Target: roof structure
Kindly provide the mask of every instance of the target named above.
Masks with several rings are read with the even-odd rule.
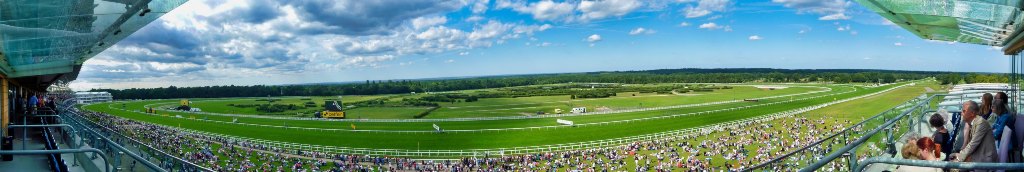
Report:
[[[28,78],[29,82],[35,82],[44,88],[56,80],[75,80],[82,63],[175,8],[188,1],[186,0],[10,0],[2,0],[0,4],[0,72],[10,78],[21,79]]]
[[[956,42],[1005,47],[1003,51],[1009,54],[1015,54],[1021,50],[1012,46],[1020,40],[1021,23],[1021,18],[1022,0],[855,0],[855,1],[882,16],[896,25],[901,27],[924,39]]]

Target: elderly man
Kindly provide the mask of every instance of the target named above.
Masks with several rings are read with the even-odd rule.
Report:
[[[978,104],[973,101],[968,101],[963,104],[962,114],[963,114],[964,121],[969,121],[965,126],[965,144],[957,156],[957,161],[966,162],[996,162],[997,158],[995,144],[995,140],[992,131],[991,125],[985,120],[981,118],[977,118],[980,111]]]

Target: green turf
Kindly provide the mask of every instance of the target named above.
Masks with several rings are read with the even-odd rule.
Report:
[[[475,102],[450,102],[438,103],[441,107],[423,118],[454,118],[534,115],[538,112],[553,114],[556,109],[561,109],[567,113],[572,107],[586,107],[591,111],[602,110],[617,110],[690,104],[719,101],[738,100],[772,96],[794,94],[822,90],[821,88],[805,87],[793,87],[776,90],[768,90],[755,88],[751,86],[733,86],[733,89],[721,89],[710,92],[694,92],[677,94],[663,94],[628,92],[620,93],[616,96],[605,98],[570,99],[569,95],[559,96],[542,96],[511,98],[485,98]],[[193,102],[192,107],[200,108],[205,112],[231,114],[266,115],[305,117],[311,117],[313,112],[322,110],[323,99],[336,97],[270,97],[279,100],[272,103],[265,101],[265,97],[254,98],[218,99],[189,99]],[[410,119],[426,110],[426,108],[390,107],[375,107],[363,110],[359,108],[354,109],[362,118],[395,118]],[[236,107],[231,104],[237,105],[242,104],[249,105],[264,104],[297,105],[299,109],[273,113],[257,111],[255,107]],[[349,104],[356,102],[384,97],[386,96],[345,96],[343,103]],[[395,103],[399,102],[404,98],[417,98],[427,94],[418,94],[414,95],[391,95],[389,102]],[[177,100],[151,104],[155,107],[170,107],[177,106]],[[304,102],[315,102],[318,107],[304,107]],[[370,112],[383,114],[365,114]],[[386,110],[390,108],[395,110]]]
[[[429,107],[360,107],[352,109],[348,110],[344,110],[348,119],[412,119],[416,115],[420,113],[429,109]]]
[[[288,126],[297,127],[320,128],[340,128],[337,126],[349,126],[355,123],[360,129],[369,130],[433,130],[430,124],[438,124],[449,130],[490,129],[499,128],[530,127],[549,126],[558,125],[554,119],[546,118],[511,120],[476,121],[454,122],[407,123],[372,123],[350,122],[320,121],[298,120],[266,119],[254,118],[238,118],[237,122],[266,125],[283,125],[287,122]],[[764,104],[774,102],[792,100],[789,98],[777,98],[763,100],[759,102],[743,102],[727,104],[695,107],[640,112],[626,113],[611,115],[582,116],[564,117],[560,119],[572,120],[578,123],[597,122],[632,119],[646,117],[652,117],[693,112],[713,110],[748,105]],[[187,117],[196,116],[197,118],[227,122],[235,121],[235,117],[197,115],[174,112],[160,112],[170,114],[179,114]],[[136,102],[134,103],[129,103],[128,109],[133,109],[130,107],[140,107],[146,102]],[[852,88],[840,87],[835,87],[833,92],[850,91]],[[801,97],[805,97],[828,94],[830,93],[809,94]]]
[[[354,132],[349,131],[325,132],[267,127],[257,127],[198,121],[187,119],[193,115],[184,114],[184,118],[178,118],[129,112],[108,108],[107,104],[96,104],[85,107],[90,110],[106,112],[123,117],[154,123],[217,133],[262,139],[323,145],[372,148],[425,149],[457,149],[498,148],[568,143],[625,137],[688,128],[758,116],[827,102],[837,99],[843,99],[876,92],[892,86],[875,88],[861,88],[852,93],[753,108],[682,117],[611,124],[596,126],[566,127],[550,129],[477,132],[472,133],[416,134],[394,133]],[[239,122],[264,122],[276,125],[303,126],[330,128],[346,128],[353,124],[357,125],[359,129],[376,128],[388,130],[404,129],[429,130],[431,123],[416,122],[412,123],[379,123],[300,121],[240,118]],[[772,101],[747,102],[715,106],[673,109],[661,111],[650,111],[609,115],[584,116],[569,118],[579,123],[609,121],[642,117],[658,116],[771,102]],[[445,129],[474,128],[498,128],[553,125],[553,119],[525,119],[521,120],[506,120],[463,122],[436,122]],[[125,107],[129,109],[141,109],[142,105],[161,101],[126,102]],[[849,91],[849,86],[831,86],[834,92]],[[215,116],[197,116],[197,118],[207,118],[214,120]]]
[[[567,113],[572,107],[587,107],[591,112],[601,107],[611,110],[680,105],[720,101],[737,100],[787,94],[794,94],[822,90],[818,88],[794,87],[777,90],[763,90],[748,86],[736,86],[732,89],[722,89],[711,92],[699,92],[685,93],[681,95],[628,92],[620,93],[613,97],[607,98],[581,99],[570,99],[570,96],[543,96],[512,98],[498,98],[482,99],[476,102],[441,103],[442,108],[431,113],[427,118],[456,118],[490,116],[520,116],[534,114],[539,111],[546,113],[555,113],[555,109],[561,109]]]
[[[271,97],[271,99],[279,100],[272,103],[265,101],[260,101],[268,99],[264,97],[248,98],[216,99],[190,99],[192,102],[191,107],[198,108],[205,112],[217,113],[238,114],[267,115],[293,115],[300,114],[311,115],[310,111],[319,111],[323,110],[324,99],[339,99],[335,96],[330,96],[326,97]],[[257,111],[256,108],[245,108],[230,106],[228,104],[280,104],[284,105],[293,104],[302,107],[301,109],[270,113]],[[355,96],[343,96],[342,103],[351,103],[385,97],[388,95],[383,95],[361,96],[357,95]],[[175,106],[179,103],[175,101],[159,104],[162,106]],[[318,107],[304,107],[304,102],[314,102]]]

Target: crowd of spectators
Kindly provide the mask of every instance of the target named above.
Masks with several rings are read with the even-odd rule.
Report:
[[[406,158],[326,153],[306,150],[289,150],[232,139],[180,131],[173,128],[136,121],[102,113],[88,112],[81,115],[110,129],[191,162],[218,171],[588,171],[634,171],[638,172],[657,171],[739,171],[799,149],[846,128],[852,122],[824,116],[808,117],[801,115],[764,122],[751,122],[725,127],[715,127],[693,134],[631,143],[615,147],[504,156],[488,155],[448,160],[417,160]],[[802,164],[806,164],[825,155],[835,147],[841,147],[845,140],[832,139],[788,159],[784,165],[774,165],[766,168],[775,171],[784,171],[796,169]],[[841,169],[845,163],[834,163],[828,169]]]
[[[902,156],[906,159],[937,161],[967,162],[1004,163],[1019,163],[1024,162],[1021,157],[1022,147],[1021,143],[1024,138],[1024,132],[1017,132],[1018,126],[1024,126],[1024,121],[1017,120],[1018,114],[1010,111],[1008,104],[1008,95],[1002,92],[994,94],[986,93],[982,95],[981,104],[974,101],[965,101],[959,115],[945,115],[938,113],[932,114],[929,119],[929,125],[935,129],[931,137],[910,138],[904,145]],[[933,171],[937,169],[906,166],[902,166],[901,169],[911,169],[915,171]],[[947,121],[951,122],[951,125],[947,125]],[[946,170],[950,169],[938,169],[939,171]]]

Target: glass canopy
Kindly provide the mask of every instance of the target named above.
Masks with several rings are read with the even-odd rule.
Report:
[[[1006,46],[1009,42],[1009,37],[1019,29],[1020,24],[1014,21],[1020,21],[1021,0],[855,0],[855,1],[880,15],[895,24],[925,39],[948,41],[995,46]]]
[[[11,78],[45,75],[72,73],[85,61],[106,49],[164,14],[186,2],[188,0],[0,0],[0,61],[0,71]]]

